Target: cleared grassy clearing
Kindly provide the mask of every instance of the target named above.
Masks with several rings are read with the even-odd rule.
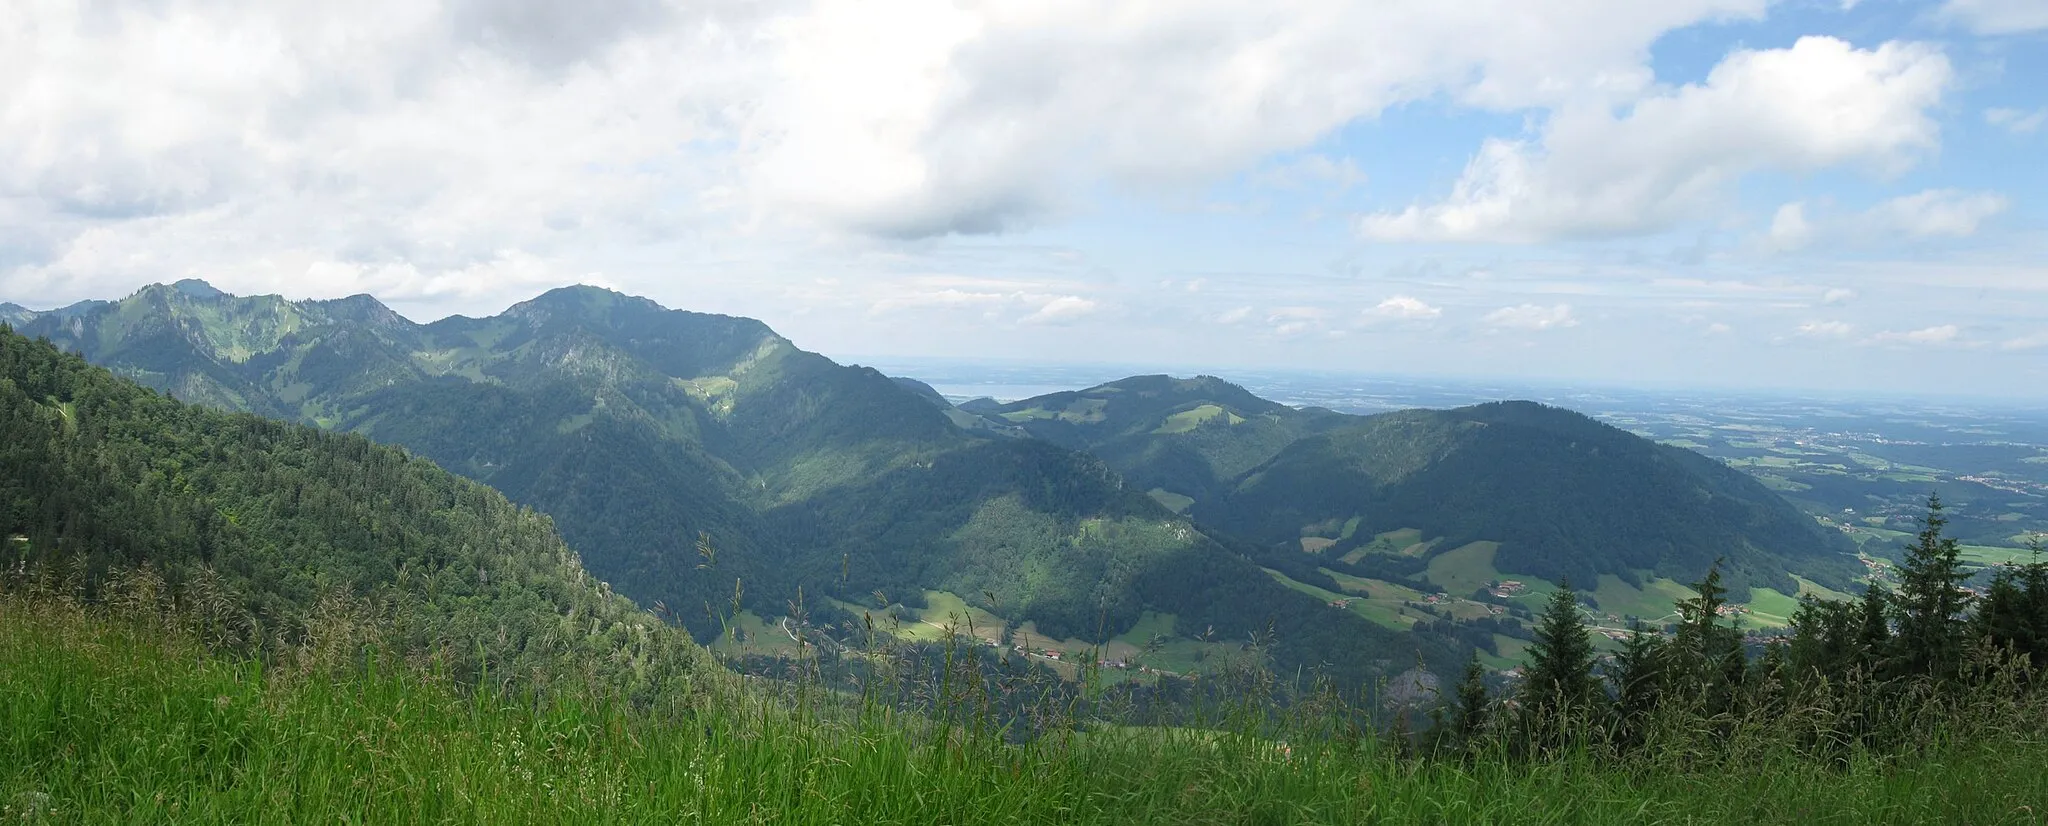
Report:
[[[1489,541],[1477,541],[1438,554],[1429,561],[1427,575],[1430,582],[1447,592],[1456,595],[1467,595],[1493,582],[1515,578],[1505,576],[1494,567],[1494,557],[1500,543]]]
[[[1151,432],[1159,434],[1171,434],[1191,432],[1206,422],[1217,419],[1223,419],[1229,425],[1234,426],[1245,422],[1244,418],[1219,406],[1211,404],[1205,404],[1169,415],[1163,423]]]
[[[1154,488],[1147,492],[1149,496],[1163,506],[1176,513],[1184,512],[1196,502],[1192,497],[1160,488]]]

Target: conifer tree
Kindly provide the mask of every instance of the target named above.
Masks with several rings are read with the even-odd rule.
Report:
[[[1856,641],[1853,653],[1855,664],[1867,674],[1880,674],[1886,670],[1893,639],[1891,600],[1886,591],[1873,581],[1866,586],[1866,590],[1856,605]]]
[[[1615,698],[1615,712],[1619,722],[1621,745],[1626,748],[1641,744],[1646,735],[1646,730],[1663,696],[1668,678],[1667,667],[1668,645],[1662,635],[1650,631],[1638,621],[1632,626],[1630,635],[1614,658],[1614,664],[1608,675]]]
[[[1464,674],[1456,690],[1456,705],[1454,711],[1453,727],[1460,744],[1470,745],[1480,734],[1488,722],[1488,696],[1484,681],[1485,669],[1475,650],[1465,667]]]
[[[1727,589],[1722,586],[1718,560],[1702,580],[1692,586],[1699,596],[1678,603],[1680,618],[1673,646],[1676,670],[1684,682],[1702,692],[1710,711],[1722,711],[1730,708],[1747,666],[1741,647],[1740,633],[1731,625],[1724,625],[1719,621],[1721,610],[1726,604]]]
[[[1959,618],[1971,600],[1962,587],[1969,574],[1962,568],[1957,540],[1941,535],[1946,522],[1938,495],[1929,495],[1928,512],[1914,543],[1909,547],[1902,567],[1898,603],[1898,628],[1895,642],[1895,675],[1946,678],[1954,675],[1959,665],[1964,627]]]
[[[1575,594],[1566,580],[1561,580],[1538,623],[1529,652],[1529,661],[1521,694],[1524,712],[1543,734],[1552,735],[1563,733],[1553,726],[1560,721],[1575,717],[1582,719],[1591,711],[1595,699],[1601,692],[1591,673],[1595,657]]]

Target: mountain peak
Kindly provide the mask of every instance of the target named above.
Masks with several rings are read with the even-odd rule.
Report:
[[[209,283],[203,280],[195,278],[187,278],[175,282],[169,286],[178,292],[191,297],[207,299],[223,297],[228,294],[214,287]]]

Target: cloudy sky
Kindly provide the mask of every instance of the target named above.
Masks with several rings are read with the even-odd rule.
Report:
[[[1125,0],[590,0],[362,0],[346,3],[215,0],[11,0],[0,12],[0,299],[40,309],[193,276],[234,292],[323,298],[369,291],[416,320],[493,313],[549,287],[583,281],[648,296],[672,307],[757,316],[806,347],[845,359],[914,355],[1150,364],[1185,369],[1298,366],[1363,372],[2048,397],[2048,0]]]

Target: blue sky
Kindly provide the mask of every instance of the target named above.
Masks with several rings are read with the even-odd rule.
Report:
[[[871,0],[627,1],[584,8],[533,0],[316,4],[141,1],[10,5],[0,20],[0,300],[42,308],[194,276],[236,292],[320,298],[369,291],[416,319],[492,312],[560,283],[599,283],[688,309],[758,316],[806,347],[845,359],[922,356],[1145,364],[1183,371],[1289,366],[1381,373],[1653,384],[2048,397],[2048,1],[1698,0],[1128,2]]]

